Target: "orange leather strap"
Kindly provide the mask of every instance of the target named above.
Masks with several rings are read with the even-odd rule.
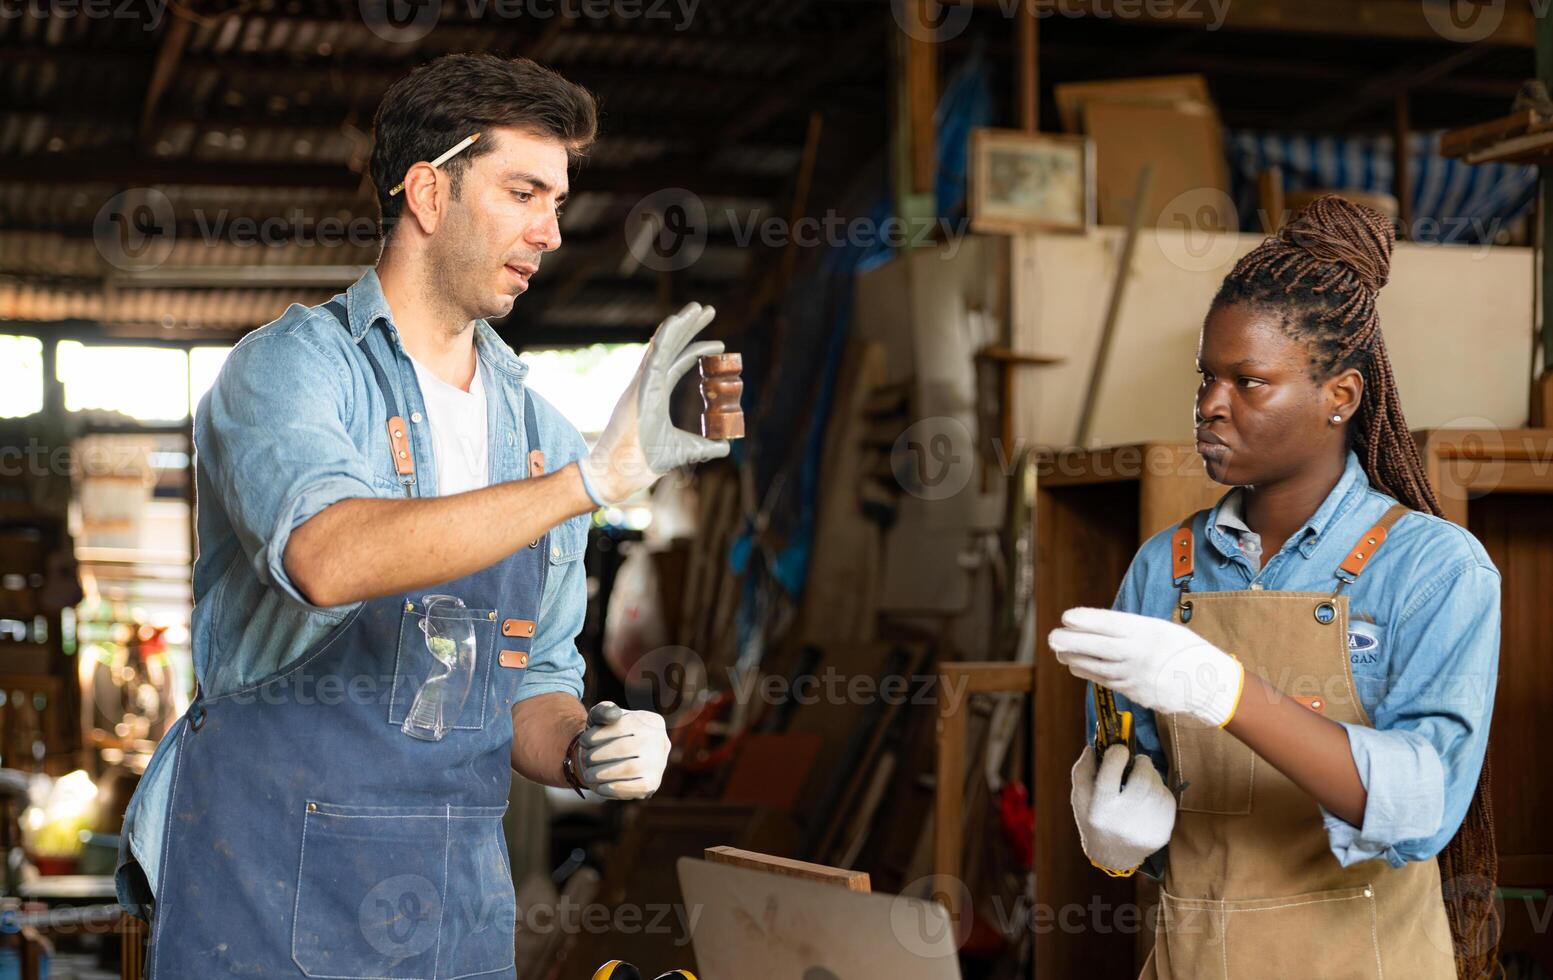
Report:
[[[1378,550],[1384,544],[1390,529],[1398,519],[1409,511],[1408,507],[1399,503],[1392,506],[1383,516],[1381,520],[1364,534],[1339,566],[1342,571],[1355,578],[1359,576]]]
[[[395,415],[388,419],[387,427],[396,470],[401,475],[413,475],[416,470],[407,426],[401,416]]]
[[[1172,553],[1171,568],[1173,580],[1178,582],[1182,579],[1192,577],[1194,570],[1194,537],[1191,526],[1191,518],[1188,518],[1176,531],[1172,538]]]

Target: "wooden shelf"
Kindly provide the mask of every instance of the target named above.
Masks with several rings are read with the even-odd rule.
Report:
[[[1440,151],[1443,156],[1459,158],[1470,164],[1497,163],[1545,164],[1553,163],[1553,119],[1543,117],[1528,109],[1491,121],[1447,133],[1441,138]]]

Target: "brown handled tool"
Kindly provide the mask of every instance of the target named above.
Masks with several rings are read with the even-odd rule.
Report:
[[[745,436],[744,419],[740,403],[742,392],[742,356],[736,352],[702,356],[699,362],[702,377],[701,386],[705,407],[701,421],[702,435],[709,439],[737,439]]]

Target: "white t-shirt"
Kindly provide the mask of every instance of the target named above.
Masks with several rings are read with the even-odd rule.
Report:
[[[444,382],[412,357],[423,397],[437,470],[438,495],[449,495],[485,487],[489,484],[487,401],[478,366],[468,392]]]

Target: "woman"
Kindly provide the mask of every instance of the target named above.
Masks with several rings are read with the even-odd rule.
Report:
[[[1113,610],[1070,609],[1049,642],[1074,675],[1114,691],[1119,709],[1133,711],[1136,758],[1114,744],[1100,761],[1087,745],[1073,770],[1073,804],[1083,846],[1093,863],[1112,874],[1130,874],[1151,857],[1164,866],[1160,915],[1145,977],[1478,977],[1492,974],[1498,947],[1492,893],[1496,865],[1484,759],[1499,655],[1499,574],[1476,539],[1443,518],[1404,420],[1376,312],[1376,295],[1387,279],[1394,232],[1387,217],[1336,197],[1326,197],[1240,261],[1225,280],[1204,320],[1198,352],[1197,447],[1213,480],[1233,487],[1216,506],[1147,541],[1130,566]]]

